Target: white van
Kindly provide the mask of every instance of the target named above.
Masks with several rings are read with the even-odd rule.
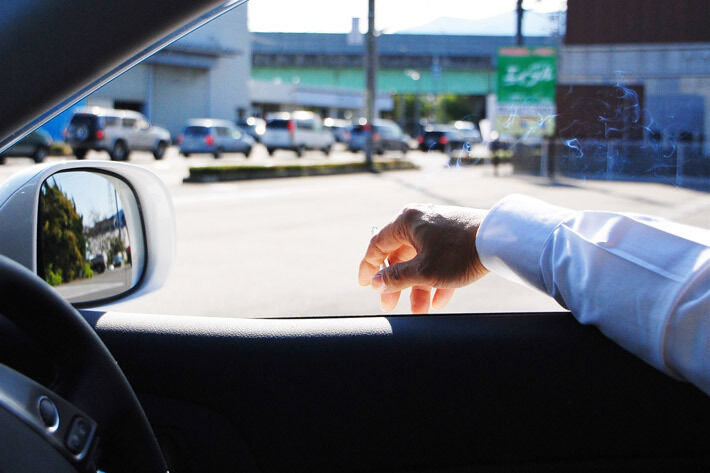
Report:
[[[284,112],[267,116],[266,129],[261,141],[266,147],[269,155],[273,155],[274,151],[278,149],[294,150],[299,158],[303,155],[304,150],[315,149],[323,151],[327,156],[330,152],[334,141],[332,133],[324,127],[321,118],[312,112],[302,111],[288,113]]]

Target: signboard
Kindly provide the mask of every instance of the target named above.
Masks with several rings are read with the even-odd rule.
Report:
[[[500,133],[518,136],[552,136],[554,132],[555,120],[556,50],[548,47],[534,48],[516,47],[499,48],[497,60],[497,89],[496,128]]]

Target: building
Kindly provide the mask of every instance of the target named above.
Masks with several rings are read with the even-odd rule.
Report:
[[[559,56],[558,73],[558,92],[559,130],[566,130],[565,122],[580,121],[583,117],[570,108],[585,97],[608,95],[604,90],[618,89],[627,91],[633,97],[641,114],[641,125],[631,132],[665,142],[674,141],[699,143],[703,147],[705,156],[710,154],[710,45],[710,9],[706,0],[681,0],[670,3],[662,0],[632,1],[599,0],[594,2],[579,0],[568,0],[567,31]],[[599,122],[598,116],[589,118]],[[637,113],[626,106],[630,113]],[[585,127],[597,133],[593,127]]]
[[[168,129],[173,136],[177,135],[189,118],[208,117],[232,120],[250,111],[248,84],[250,72],[250,38],[247,29],[247,8],[237,8],[192,33],[149,58],[87,97],[86,104],[136,110],[142,112],[154,123]]]
[[[355,20],[350,34],[288,33],[252,33],[252,87],[253,105],[259,110],[268,111],[278,108],[284,98],[276,94],[259,94],[256,89],[276,86],[290,87],[297,98],[296,106],[322,109],[324,114],[343,116],[346,112],[361,113],[362,98],[356,101],[353,94],[361,94],[365,87],[364,42],[358,34],[358,25]],[[486,95],[495,94],[496,78],[496,56],[498,48],[514,44],[514,38],[507,36],[480,36],[425,34],[384,34],[377,37],[378,63],[377,89],[379,94],[391,96],[410,94],[421,96],[453,94],[480,98],[480,113],[485,116]],[[525,42],[531,45],[553,45],[556,39],[549,37],[528,37]],[[347,101],[350,95],[354,101]]]

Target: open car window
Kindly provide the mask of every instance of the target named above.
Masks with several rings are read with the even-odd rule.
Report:
[[[667,2],[645,1],[643,15],[634,2],[523,1],[522,36],[516,37],[516,2],[376,1],[377,67],[375,103],[378,118],[396,123],[402,131],[388,125],[374,127],[379,139],[374,160],[411,163],[416,169],[384,172],[201,183],[190,179],[191,168],[259,168],[319,166],[364,161],[367,2],[253,0],[173,43],[82,100],[76,107],[124,108],[143,113],[150,122],[171,135],[165,157],[157,162],[151,153],[159,141],[154,136],[130,149],[130,162],[154,170],[166,181],[174,199],[178,224],[178,249],[172,276],[160,292],[117,306],[117,310],[157,313],[255,317],[381,314],[377,295],[357,285],[356,270],[373,230],[387,223],[407,203],[420,202],[488,208],[510,193],[522,193],[574,209],[596,209],[648,214],[706,228],[710,225],[710,32],[705,26],[710,14],[702,2],[683,0],[671,9]],[[491,274],[478,283],[458,291],[445,311],[459,313],[563,310],[554,299]],[[248,125],[264,118],[266,127],[245,127],[242,148],[219,149],[214,140],[230,130],[188,125],[190,120],[208,118]],[[64,129],[83,120],[74,107],[44,126],[59,143]],[[108,149],[90,149],[91,159],[109,159]],[[319,125],[343,119],[343,133]],[[313,112],[320,119],[294,120],[303,111]],[[395,312],[409,312],[405,294]],[[123,117],[123,126],[134,127],[136,119]],[[62,159],[74,159],[68,143]],[[8,160],[8,166],[23,166],[28,162]]]

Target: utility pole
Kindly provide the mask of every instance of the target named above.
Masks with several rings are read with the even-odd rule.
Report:
[[[366,39],[366,91],[365,95],[366,101],[366,116],[367,124],[366,145],[365,153],[366,159],[366,165],[370,171],[374,169],[372,156],[373,154],[373,141],[375,110],[376,86],[376,73],[377,66],[375,28],[375,0],[368,0],[368,29]]]
[[[523,41],[522,26],[524,11],[522,5],[522,0],[517,0],[516,10],[517,16],[516,42],[516,46],[523,46]]]

